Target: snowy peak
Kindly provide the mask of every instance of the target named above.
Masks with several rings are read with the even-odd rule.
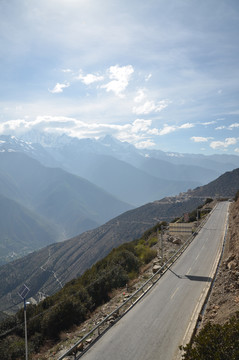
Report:
[[[32,153],[34,150],[34,148],[30,142],[26,142],[13,136],[1,135],[0,138],[0,152],[27,152]]]
[[[43,163],[47,166],[58,166],[58,164],[44,148],[43,146],[38,143],[34,143],[20,139],[14,136],[6,135],[0,135],[0,151],[1,153],[8,152],[20,152],[25,154],[33,158],[38,160]]]

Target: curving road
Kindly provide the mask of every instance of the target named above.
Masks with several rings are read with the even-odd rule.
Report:
[[[189,340],[191,331],[195,324],[197,313],[201,306],[205,295],[210,285],[221,251],[226,225],[228,209],[228,202],[223,202],[218,204],[205,225],[188,248],[172,267],[164,275],[148,294],[130,311],[118,322],[91,348],[83,355],[82,359],[87,360],[165,360],[172,360],[181,357],[177,347]]]

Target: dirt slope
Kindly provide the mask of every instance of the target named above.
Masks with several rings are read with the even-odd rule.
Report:
[[[230,317],[234,315],[239,309],[239,198],[236,202],[231,204],[230,208],[229,223],[225,247],[223,255],[212,291],[203,318],[202,325],[209,321],[215,323],[223,324]]]

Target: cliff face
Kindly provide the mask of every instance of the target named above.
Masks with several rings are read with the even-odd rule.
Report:
[[[208,302],[205,313],[203,317],[202,325],[209,321],[215,323],[223,324],[239,310],[239,198],[236,202],[231,204],[230,209],[229,221],[226,242],[222,260],[218,272],[211,295]]]

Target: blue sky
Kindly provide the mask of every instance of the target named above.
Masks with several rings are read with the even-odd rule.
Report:
[[[130,0],[0,0],[0,63],[0,133],[20,135],[24,132],[33,129],[81,137],[99,137],[110,134],[122,141],[127,141],[140,148],[156,148],[166,151],[212,154],[217,152],[239,155],[239,1],[235,0]]]

